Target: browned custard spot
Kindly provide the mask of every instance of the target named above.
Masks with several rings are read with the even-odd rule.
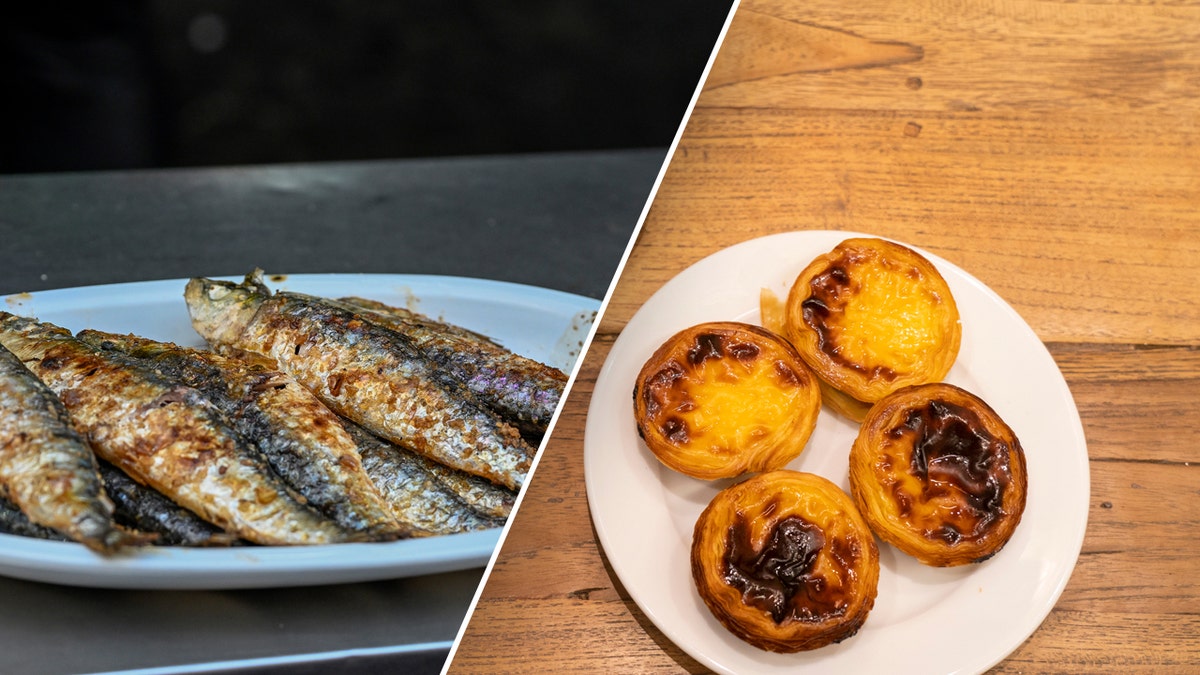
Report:
[[[648,419],[656,420],[661,434],[674,445],[686,445],[693,436],[685,417],[697,408],[691,386],[700,386],[700,378],[690,386],[684,384],[685,380],[692,379],[707,362],[719,362],[727,356],[748,367],[763,353],[759,345],[714,333],[701,333],[696,335],[684,356],[686,366],[673,360],[649,377],[642,394]],[[798,388],[801,383],[800,375],[783,362],[775,362],[775,372],[780,382]],[[720,381],[737,382],[737,373],[715,370],[713,378]],[[712,450],[718,453],[735,451],[729,448],[713,447]]]
[[[761,550],[755,550],[751,541],[749,526],[744,520],[738,519],[728,528],[724,562],[724,581],[740,592],[744,603],[768,613],[777,625],[789,621],[818,622],[843,615],[849,602],[847,578],[857,561],[859,552],[853,542],[843,541],[836,537],[828,539],[820,527],[799,516],[788,516],[778,521]],[[829,557],[838,571],[832,578],[813,572],[823,549],[832,551]]]
[[[860,262],[864,256],[847,252],[842,261],[832,264],[824,271],[813,276],[809,283],[811,292],[809,297],[801,303],[803,320],[817,335],[817,348],[833,361],[848,369],[862,373],[873,380],[894,381],[898,375],[894,370],[882,365],[869,366],[847,358],[842,354],[840,320],[836,315],[843,312],[847,303],[857,294],[857,285],[846,269],[846,265]],[[890,266],[886,258],[881,261]]]
[[[1003,497],[1011,482],[1008,444],[987,431],[975,412],[954,403],[934,400],[921,407],[909,410],[902,429],[910,436],[911,455],[908,469],[922,484],[920,500],[941,505],[940,526],[926,529],[924,536],[954,544],[964,539],[973,540],[985,536],[993,524],[1004,514]]]
[[[725,353],[720,336],[709,333],[696,335],[694,343],[687,352],[687,361],[693,366],[698,366],[711,359],[721,359]]]
[[[780,360],[776,360],[773,365],[778,379],[781,384],[796,388],[803,386],[804,381],[800,375],[788,364]]]
[[[680,365],[672,361],[649,377],[642,393],[648,419],[657,421],[661,433],[673,443],[684,444],[689,438],[686,422],[678,415],[669,413],[668,411],[683,412],[695,406],[685,388],[678,386],[679,381],[685,378],[686,374]]]

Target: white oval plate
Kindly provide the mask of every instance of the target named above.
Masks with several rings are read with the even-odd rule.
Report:
[[[982,672],[1012,652],[1040,625],[1065,587],[1081,549],[1088,511],[1089,475],[1085,438],[1073,399],[1054,361],[1030,327],[995,293],[955,265],[922,251],[946,277],[960,309],[963,332],[960,356],[946,379],[981,396],[1011,425],[1026,451],[1030,490],[1022,523],[1003,551],[983,564],[945,569],[925,567],[888,545],[881,545],[881,573],[876,604],[860,633],[838,644],[805,653],[785,655],[762,652],[730,634],[712,617],[692,585],[689,556],[693,526],[703,508],[728,481],[706,483],[674,472],[661,465],[636,434],[631,397],[637,372],[657,347],[678,330],[706,321],[731,320],[759,323],[759,290],[767,287],[783,299],[799,272],[813,259],[856,233],[803,230],[743,242],[701,260],[668,282],[645,303],[618,337],[601,371],[589,407],[584,439],[586,488],[595,529],[613,568],[637,605],[665,635],[696,660],[718,672],[872,672],[932,674]],[[849,490],[848,453],[858,427],[824,409],[807,448],[788,468],[820,474]]]
[[[366,581],[462,570],[485,565],[499,540],[500,529],[385,543],[282,547],[244,547],[203,549],[176,547],[155,547],[106,559],[79,545],[0,534],[0,574],[24,579],[92,587],[152,589],[220,589],[293,586]],[[488,335],[511,350],[571,372],[599,305],[596,300],[553,290],[496,281],[428,275],[324,274],[268,277],[268,286],[328,297],[356,295],[406,307]],[[204,345],[191,326],[183,297],[184,279],[62,289],[5,296],[0,308],[12,313],[40,318],[75,331],[85,328],[132,334],[185,345]]]

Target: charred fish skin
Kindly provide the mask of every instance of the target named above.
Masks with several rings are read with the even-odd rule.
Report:
[[[220,528],[257,544],[278,545],[336,543],[348,540],[347,532],[309,507],[275,475],[260,454],[237,435],[211,403],[195,389],[166,380],[129,357],[92,348],[74,338],[68,330],[46,323],[0,312],[0,341],[22,360],[64,403],[76,427],[87,436],[96,454]]]
[[[516,501],[517,493],[476,476],[427,460],[429,471],[440,484],[452,492],[478,512],[486,516],[503,520],[508,518]]]
[[[155,536],[154,545],[196,547],[228,546],[236,542],[237,538],[195,515],[152,488],[138,483],[118,468],[107,462],[100,460],[100,471],[106,492],[115,504],[115,519],[123,525]]]
[[[41,381],[6,346],[0,346],[0,495],[5,496],[34,523],[50,528],[98,552],[107,553],[138,543],[137,538],[117,527],[113,519],[113,505],[104,492],[94,454],[86,439],[73,427],[66,408],[53,391]]]
[[[483,478],[445,465],[373,434],[350,420],[342,418],[343,425],[358,445],[360,453],[377,446],[387,448],[386,452],[376,451],[386,457],[395,454],[400,462],[416,465],[422,474],[427,473],[437,482],[435,489],[448,491],[469,508],[482,516],[502,523],[510,514],[518,496],[516,492]]]
[[[449,334],[462,339],[483,343],[487,343],[497,347],[502,346],[491,337],[471,330],[455,324],[437,320],[427,315],[402,307],[387,304],[376,300],[355,296],[338,298],[339,302],[384,315],[400,320],[421,324],[432,331]]]
[[[427,360],[407,337],[366,320],[334,302],[292,293],[269,293],[256,270],[242,285],[206,279],[191,279],[184,294],[195,328],[214,348],[236,354],[252,353],[291,375],[337,413],[398,444],[408,447],[430,458],[513,489],[522,485],[535,451],[517,431],[480,403],[456,380]]]
[[[240,435],[256,444],[276,472],[310,504],[343,527],[370,540],[397,539],[410,533],[394,516],[364,468],[355,443],[342,426],[339,418],[314,396],[287,374],[209,352],[136,336],[84,330],[76,337],[95,348],[115,350],[151,366],[160,374],[199,390],[227,415]]]
[[[29,517],[14,504],[6,499],[0,498],[0,533],[53,541],[66,542],[74,542],[71,538],[65,536],[53,529],[32,522]]]
[[[454,325],[441,322],[409,310],[358,297],[349,297],[338,300],[360,312],[368,319],[410,337],[429,359],[458,379],[483,403],[494,409],[528,436],[543,434],[557,407],[568,377],[559,370],[506,349],[490,339]]]
[[[494,528],[502,525],[503,521],[478,513],[439,482],[428,469],[430,461],[415,453],[409,453],[375,436],[348,421],[346,428],[358,445],[364,466],[375,482],[385,494],[397,518],[430,535],[453,534]]]

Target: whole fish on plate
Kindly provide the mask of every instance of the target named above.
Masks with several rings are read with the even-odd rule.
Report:
[[[0,342],[25,363],[61,399],[76,426],[87,438],[96,454],[208,521],[237,536],[259,544],[317,544],[347,541],[354,536],[310,507],[276,475],[258,451],[239,436],[216,407],[197,390],[162,377],[135,360],[114,351],[95,349],[76,339],[69,331],[51,324],[0,312]]]
[[[461,381],[483,403],[494,409],[505,419],[531,437],[544,433],[561,397],[568,377],[560,370],[508,350],[487,337],[452,324],[441,322],[413,311],[358,297],[347,297],[339,300],[363,313],[365,317],[411,337],[416,345],[435,363]]]
[[[98,552],[108,553],[139,541],[138,537],[119,528],[113,521],[113,505],[104,492],[94,454],[86,439],[74,428],[66,408],[56,395],[7,348],[0,346],[0,493],[35,524],[49,528]]]
[[[197,389],[226,414],[242,437],[257,445],[277,473],[313,506],[346,529],[375,540],[393,539],[408,535],[409,530],[396,519],[376,486],[363,467],[357,446],[334,413],[287,374],[206,351],[138,337],[84,329],[76,337],[85,343],[100,350],[115,350],[153,367],[158,374]]]
[[[404,450],[382,439],[376,437],[348,420],[345,427],[358,445],[364,467],[375,483],[385,495],[397,518],[431,535],[460,533],[503,526],[503,520],[480,514],[443,485],[429,472],[429,466],[434,463],[419,455]]]
[[[442,463],[514,489],[521,487],[535,452],[518,431],[477,400],[457,379],[431,362],[408,337],[372,322],[338,302],[290,292],[270,293],[257,269],[242,284],[199,278],[190,280],[184,293],[194,328],[217,350],[245,359],[256,359],[288,373],[335,411],[378,435]]]

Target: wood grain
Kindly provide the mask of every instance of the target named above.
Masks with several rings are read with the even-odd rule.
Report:
[[[584,485],[582,440],[588,402],[603,360],[628,319],[664,282],[706,255],[750,238],[797,229],[836,229],[893,237],[933,252],[977,276],[1015,308],[1046,344],[1072,390],[1088,439],[1091,488],[1088,529],[1076,569],[1059,601],[1041,627],[993,671],[999,673],[1100,672],[1198,672],[1200,666],[1200,452],[1200,240],[1200,48],[1200,5],[1097,2],[794,2],[742,1],[599,327],[598,332],[452,664],[452,672],[705,672],[641,614],[609,567],[591,526]]]

